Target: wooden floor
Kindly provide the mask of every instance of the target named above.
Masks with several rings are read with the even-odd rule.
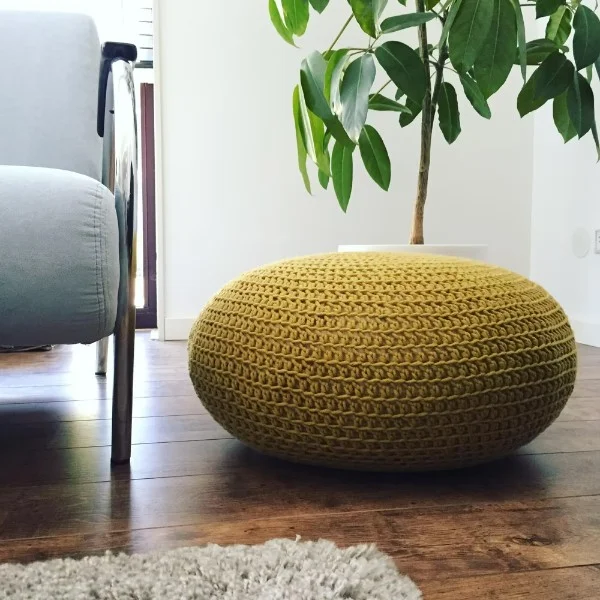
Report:
[[[372,542],[394,557],[399,567],[422,587],[426,600],[512,599],[543,600],[600,600],[600,350],[581,347],[580,376],[574,397],[559,421],[533,443],[501,462],[460,472],[420,475],[358,474],[296,466],[260,456],[234,440],[208,416],[196,398],[187,376],[185,343],[155,343],[146,333],[138,335],[134,412],[134,446],[131,467],[109,468],[110,383],[94,377],[94,348],[62,347],[45,354],[0,355],[0,561],[27,561],[68,555],[77,556],[110,550],[141,551],[208,543],[259,543],[274,537],[328,538],[342,545]]]

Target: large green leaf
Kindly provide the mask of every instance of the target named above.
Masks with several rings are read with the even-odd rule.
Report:
[[[269,12],[272,23],[279,34],[286,42],[292,45],[295,45],[292,33],[288,29],[284,23],[275,0],[269,0]]]
[[[390,33],[417,26],[428,22],[436,18],[436,14],[432,12],[430,13],[411,13],[390,17],[384,20],[381,25],[381,31],[384,33]]]
[[[388,0],[348,0],[356,20],[365,33],[374,38],[378,36],[380,32],[380,19]]]
[[[312,126],[311,113],[307,107],[302,90],[300,90],[299,97],[299,116],[300,130],[304,147],[308,156],[313,162],[317,163],[317,153],[315,145],[315,141],[312,130]]]
[[[309,111],[309,115],[311,131],[313,137],[316,155],[316,157],[314,161],[318,167],[320,171],[330,175],[330,162],[328,154],[324,152],[325,126],[322,120]]]
[[[375,79],[376,73],[375,63],[371,54],[364,54],[350,64],[346,70],[342,83],[340,93],[341,110],[340,119],[351,140],[357,143],[367,118],[370,91]]]
[[[454,0],[450,8],[449,12],[442,30],[442,32],[438,46],[441,48],[446,42],[448,38],[451,29],[460,10],[463,0]]]
[[[572,28],[571,24],[572,18],[572,12],[565,6],[561,6],[549,19],[546,29],[546,38],[555,42],[558,46],[562,46],[568,39],[571,33]]]
[[[491,28],[494,9],[494,3],[489,0],[463,0],[460,9],[449,34],[449,49],[450,59],[455,68],[460,72],[467,72],[474,64]]]
[[[530,79],[525,83],[520,92],[517,99],[517,106],[519,113],[522,117],[538,109],[545,104],[546,101],[540,98],[535,95],[536,86],[535,79],[535,72]]]
[[[311,112],[307,107],[302,90],[299,91],[299,118],[300,130],[304,147],[309,158],[324,172],[329,174],[330,170],[329,157],[323,152],[325,133],[325,126],[322,120]]]
[[[566,0],[536,0],[536,18],[546,17],[554,14],[558,9],[560,7],[566,4]]]
[[[566,90],[573,80],[574,66],[564,55],[557,51],[544,60],[523,87],[518,97],[517,104],[519,112],[522,117],[539,108],[547,101],[558,96]]]
[[[319,169],[318,174],[319,183],[325,190],[328,189],[329,183],[331,176],[331,171],[325,172]],[[328,132],[326,132],[323,143],[323,153],[325,156],[328,164],[330,164],[331,158],[329,150],[329,145],[331,138],[331,134]]]
[[[464,92],[474,109],[483,117],[487,119],[491,119],[491,111],[487,101],[479,87],[477,82],[468,74],[461,74],[460,79]]]
[[[346,213],[352,192],[353,176],[353,149],[341,143],[336,141],[333,150],[331,161],[332,178],[335,192],[339,203],[343,211]]]
[[[311,195],[312,193],[310,179],[308,173],[306,164],[308,155],[302,138],[302,120],[300,104],[300,90],[299,86],[296,86],[293,93],[293,111],[295,127],[298,158],[298,166],[306,189]]]
[[[527,65],[539,65],[550,55],[559,49],[559,48],[554,41],[547,39],[536,39],[527,43]]]
[[[323,189],[327,190],[329,185],[330,180],[330,176],[323,172],[319,170],[318,173],[318,179],[320,184]]]
[[[331,118],[332,113],[324,91],[325,79],[327,64],[321,54],[317,52],[312,52],[307,58],[302,61],[301,68],[301,83],[305,98],[309,109],[322,119],[325,120]]]
[[[370,95],[369,102],[369,109],[375,111],[402,112],[410,114],[412,112],[405,106],[379,93]]]
[[[517,29],[514,9],[509,0],[493,0],[494,8],[492,23],[486,39],[474,64],[474,71],[477,82],[485,98],[489,98],[503,86],[511,71],[515,54],[517,50]]]
[[[426,89],[427,74],[424,65],[419,56],[414,50],[402,42],[395,41],[391,41],[383,44],[376,48],[375,53],[377,60],[398,88],[399,88],[410,98],[418,103],[422,103]]]
[[[545,101],[556,97],[564,92],[569,86],[572,80],[575,70],[573,64],[567,59],[565,55],[557,51],[546,58],[541,64],[536,71],[535,92],[535,96]]]
[[[517,35],[518,49],[523,80],[526,80],[527,74],[526,36],[526,31],[522,9],[519,0],[510,0],[516,15]]]
[[[308,108],[323,121],[335,139],[346,145],[355,146],[348,136],[339,120],[333,113],[324,92],[325,76],[327,65],[322,55],[317,52],[313,52],[302,62],[300,75],[303,94]]]
[[[389,190],[391,179],[391,164],[388,152],[382,139],[378,132],[371,125],[366,125],[361,133],[359,141],[359,146],[362,159],[366,169],[373,180],[385,191]]]
[[[309,20],[309,5],[308,0],[282,0],[282,7],[286,26],[292,34],[299,36],[303,35],[306,31]]]
[[[312,6],[317,12],[322,13],[327,7],[329,3],[329,0],[309,0]]]
[[[595,119],[594,114],[594,94],[589,84],[583,75],[576,73],[572,83],[567,92],[567,101],[568,113],[577,133],[578,137],[581,138],[588,133],[591,129]]]
[[[569,115],[567,103],[567,92],[565,92],[555,98],[553,102],[553,117],[556,128],[562,136],[566,144],[569,141],[578,134],[573,124]]]
[[[341,107],[339,98],[340,94],[340,85],[346,65],[349,49],[340,49],[333,52],[327,63],[324,81],[324,91],[326,98],[329,102],[330,106],[335,113],[339,112]]]
[[[404,112],[400,115],[399,119],[399,123],[401,127],[405,127],[411,124],[419,115],[422,111],[422,103],[417,103],[407,97],[406,105],[409,111],[408,113]]]
[[[573,52],[577,69],[580,70],[594,63],[600,57],[600,20],[594,12],[583,4],[580,4],[576,12],[573,22],[575,33],[573,40]]]
[[[460,116],[456,90],[450,83],[443,82],[440,89],[439,108],[439,124],[446,141],[450,144],[456,140],[461,132]]]

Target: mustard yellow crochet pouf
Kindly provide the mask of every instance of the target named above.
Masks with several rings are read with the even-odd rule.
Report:
[[[207,409],[222,426],[246,444],[273,456],[319,465],[366,470],[425,470],[454,468],[479,463],[507,454],[534,439],[557,418],[572,393],[576,372],[576,348],[569,323],[560,306],[543,289],[517,274],[492,266],[462,259],[408,254],[362,253],[321,255],[285,261],[252,271],[229,284],[209,303],[194,326],[189,343],[189,368],[196,392]]]

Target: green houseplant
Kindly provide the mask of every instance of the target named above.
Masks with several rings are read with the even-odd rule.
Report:
[[[437,122],[447,142],[453,143],[461,132],[458,95],[463,92],[474,110],[488,120],[491,116],[488,99],[504,85],[513,67],[520,68],[525,83],[517,99],[518,110],[522,117],[552,101],[555,125],[565,141],[591,133],[599,149],[592,87],[595,71],[600,79],[600,21],[595,12],[598,3],[579,0],[391,0],[303,0],[269,0],[269,12],[273,25],[284,40],[291,44],[306,31],[312,14],[319,14],[335,4],[339,10],[348,8],[348,17],[330,47],[322,52],[312,52],[302,61],[299,85],[294,89],[293,104],[300,173],[309,192],[311,187],[307,164],[309,158],[315,164],[321,185],[326,189],[331,179],[341,209],[347,210],[352,190],[355,149],[359,152],[367,172],[382,189],[389,190],[392,169],[385,143],[376,129],[367,123],[369,111],[386,111],[399,115],[399,125],[404,128],[421,117],[421,154],[410,244],[424,244],[424,213],[428,189],[433,131]],[[341,46],[345,30],[355,20],[366,35],[363,48]],[[534,36],[528,41],[524,16],[526,10],[533,10],[537,19],[546,19],[545,37]],[[414,48],[397,39],[408,28],[418,28],[418,47]],[[373,89],[378,69],[383,71],[387,81],[378,89]]]

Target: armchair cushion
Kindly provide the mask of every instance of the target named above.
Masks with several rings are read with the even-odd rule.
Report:
[[[35,167],[0,166],[0,345],[22,345],[56,343],[92,343],[113,332],[116,319],[119,278],[119,236],[114,197],[106,187],[90,177],[68,171]]]
[[[100,47],[98,35],[93,19],[85,15],[60,12],[0,10],[0,55],[2,59],[2,85],[0,89],[0,120],[2,134],[0,138],[0,165],[25,165],[69,170],[101,179],[102,141],[96,133]]]

